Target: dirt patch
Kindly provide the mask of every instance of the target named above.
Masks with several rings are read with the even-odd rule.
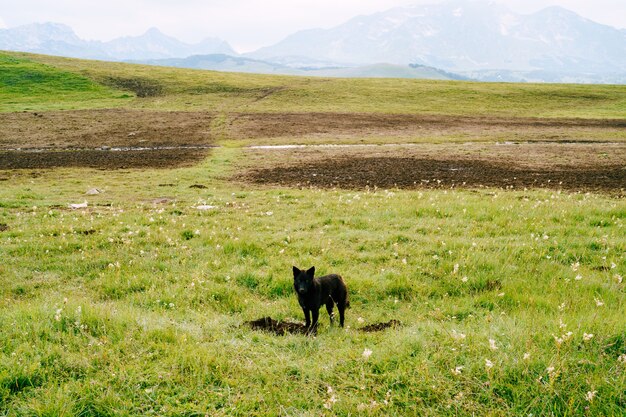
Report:
[[[4,223],[0,223],[0,232],[6,231],[9,230],[9,226],[8,225]]]
[[[118,89],[131,91],[141,98],[159,96],[163,94],[163,86],[158,82],[152,79],[137,77],[126,78],[120,77],[105,77],[102,81],[102,83],[110,87],[116,88]]]
[[[626,120],[614,119],[513,118],[477,116],[421,115],[346,113],[282,113],[266,114],[232,114],[229,129],[229,137],[236,139],[252,139],[286,137],[292,138],[318,136],[322,137],[331,136],[340,138],[351,137],[423,137],[435,139],[446,136],[456,136],[466,140],[483,139],[494,140],[503,139],[517,141],[539,140],[546,141],[566,142],[574,140],[599,140],[607,137],[624,138],[623,133],[626,128]]]
[[[307,334],[307,329],[305,324],[301,323],[285,321],[279,321],[275,320],[270,317],[266,317],[251,321],[246,322],[243,324],[250,327],[254,330],[266,331],[281,336],[288,334]],[[388,322],[384,322],[368,325],[358,329],[359,331],[368,332],[375,332],[382,331],[389,328],[396,328],[401,326],[400,321],[393,319]]]
[[[123,152],[118,152],[98,150],[75,150],[32,152],[14,151],[0,152],[0,169],[4,170],[21,169],[46,169],[62,167],[84,167],[102,169],[153,168],[168,168],[192,165],[204,159],[210,150],[184,149],[171,149],[167,150],[150,150]]]
[[[531,144],[506,146],[478,144],[438,145],[384,147],[355,149],[293,149],[276,151],[260,150],[249,150],[250,163],[248,171],[236,177],[252,183],[293,187],[339,188],[352,189],[377,188],[401,188],[408,189],[431,188],[479,188],[483,187],[513,189],[536,188],[548,188],[575,191],[596,191],[623,195],[626,189],[626,145],[572,144]]]
[[[19,149],[94,149],[104,147],[122,147],[131,148],[211,145],[215,143],[215,139],[210,130],[210,125],[216,115],[204,112],[169,112],[126,110],[82,110],[80,111],[59,111],[40,113],[0,113],[0,150]]]
[[[568,190],[610,191],[623,192],[626,188],[626,170],[623,165],[608,166],[601,168],[574,167],[567,169],[530,170],[503,164],[479,161],[436,160],[394,157],[396,158],[363,158],[345,159],[313,163],[302,163],[296,166],[257,170],[248,177],[252,182],[260,184],[275,184],[284,186],[358,189],[369,188],[451,188],[460,187],[475,188],[486,187],[524,189],[522,188],[554,188]]]
[[[266,317],[244,323],[245,325],[249,326],[254,330],[260,330],[270,332],[282,336],[288,334],[305,334],[307,330],[305,324],[293,322],[279,321],[275,320],[270,317]]]
[[[365,332],[373,332],[382,331],[389,328],[396,328],[401,326],[401,325],[400,321],[393,319],[388,322],[375,323],[375,324],[368,325],[358,329],[359,330]]]

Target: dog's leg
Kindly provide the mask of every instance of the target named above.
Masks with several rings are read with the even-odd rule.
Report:
[[[340,320],[340,326],[343,327],[344,327],[345,312],[346,307],[346,303],[345,302],[343,303],[338,303],[337,306],[339,312]]]
[[[333,300],[329,297],[328,301],[326,303],[326,308],[329,315],[331,327],[333,325],[334,319],[334,315],[333,310],[334,304]]]
[[[305,317],[307,331],[309,329],[311,325],[310,310],[305,308],[303,308],[303,310]]]
[[[315,308],[312,311],[312,320],[311,331],[313,334],[317,334],[318,321],[319,315],[319,310]]]

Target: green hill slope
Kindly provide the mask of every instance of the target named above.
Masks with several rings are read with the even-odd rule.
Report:
[[[401,79],[358,79],[301,77],[232,73],[81,60],[19,53],[3,53],[3,78],[13,78],[13,72],[19,72],[22,64],[40,72],[55,71],[64,75],[47,84],[56,88],[48,91],[40,86],[37,94],[18,89],[10,89],[3,93],[0,108],[4,111],[32,110],[55,108],[83,108],[124,106],[130,108],[168,110],[206,110],[222,112],[355,112],[472,115],[487,115],[547,117],[624,118],[626,114],[626,86],[603,85],[483,83],[475,82]],[[130,99],[115,90],[122,90],[139,97]],[[84,80],[78,91],[69,89],[68,85],[80,85],[79,80]]]
[[[22,57],[1,53],[0,58],[0,110],[4,111],[27,110],[32,109],[37,110],[79,108],[102,108],[118,106],[134,96],[121,91],[117,91],[102,85],[89,78],[52,66],[39,63]]]

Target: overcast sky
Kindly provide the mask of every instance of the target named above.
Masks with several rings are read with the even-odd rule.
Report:
[[[0,0],[0,27],[11,27],[34,22],[59,22],[71,26],[81,38],[97,40],[109,40],[120,36],[141,34],[151,27],[157,27],[165,33],[187,42],[196,42],[206,37],[219,37],[227,41],[240,53],[275,43],[297,30],[319,27],[328,28],[339,24],[356,15],[369,14],[398,6],[436,3],[440,0],[97,0]],[[626,0],[495,0],[516,12],[529,13],[551,5],[559,5],[597,22],[620,28],[626,28]]]

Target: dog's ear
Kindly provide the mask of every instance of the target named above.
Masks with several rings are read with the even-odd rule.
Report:
[[[306,274],[312,278],[314,277],[315,269],[314,265],[313,267],[312,267],[306,271]]]
[[[296,266],[293,266],[293,270],[294,278],[298,276],[301,272]]]

